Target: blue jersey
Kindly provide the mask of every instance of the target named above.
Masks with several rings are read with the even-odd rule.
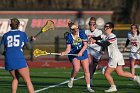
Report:
[[[1,42],[1,44],[3,44],[5,48],[5,68],[8,70],[14,70],[19,69],[25,67],[27,67],[26,61],[24,57],[23,50],[22,52],[22,47],[23,47],[25,42],[28,42],[28,39],[26,33],[18,30],[12,30],[8,32],[3,35]]]
[[[83,41],[87,41],[87,37],[84,30],[79,30],[78,37],[79,38],[74,38],[72,34],[73,33],[69,33],[66,37],[66,44],[71,44],[71,49],[70,54],[78,54],[82,48],[83,46]],[[77,59],[82,60],[87,58],[88,56],[87,51],[86,49],[83,53],[83,56],[79,57],[73,56],[68,56],[70,60],[71,62],[72,60],[72,59],[76,57]]]

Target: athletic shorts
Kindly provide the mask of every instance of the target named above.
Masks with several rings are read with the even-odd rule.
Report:
[[[115,58],[109,58],[109,61],[108,66],[112,68],[115,68],[119,65],[125,65],[124,58],[123,60],[123,55],[122,54],[117,57]]]
[[[93,57],[99,61],[101,59],[102,55],[101,53],[93,50],[94,49],[89,48],[87,49],[88,53],[89,54],[93,56]]]
[[[129,57],[135,59],[140,59],[140,54],[138,54],[130,52]]]
[[[9,71],[14,70],[16,70],[27,67],[27,63],[25,59],[23,58],[14,58],[16,59],[12,58],[14,59],[10,58],[9,59],[5,59],[5,69]]]
[[[83,53],[83,55],[79,57],[71,55],[68,56],[68,57],[70,61],[71,63],[75,57],[76,58],[79,60],[83,60],[88,58],[88,54],[86,49]]]

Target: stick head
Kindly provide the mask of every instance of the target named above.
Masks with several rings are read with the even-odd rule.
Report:
[[[37,49],[35,49],[33,53],[34,56],[36,57],[44,55],[47,55],[47,53],[48,52]]]
[[[46,24],[42,27],[41,32],[45,32],[49,30],[54,30],[54,22],[51,20],[47,20]]]

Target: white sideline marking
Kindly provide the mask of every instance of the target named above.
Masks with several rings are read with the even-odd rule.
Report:
[[[58,84],[49,86],[48,87],[37,90],[35,90],[35,93],[37,93],[48,89],[51,88],[55,87],[68,83],[69,80],[62,82]],[[84,78],[84,76],[81,76],[81,77],[74,79],[74,81],[77,80]],[[99,74],[99,71],[98,73],[96,72],[93,74]]]
[[[69,80],[62,82],[58,84],[49,86],[48,87],[37,90],[35,90],[35,93],[37,93],[41,91],[47,90],[47,89],[55,87],[68,83]],[[77,80],[84,78],[84,76],[81,76],[81,77],[74,79],[74,81]]]

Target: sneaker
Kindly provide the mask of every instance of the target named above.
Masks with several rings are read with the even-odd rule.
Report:
[[[106,92],[113,92],[117,91],[116,87],[111,87],[108,89],[104,91]]]
[[[93,87],[92,79],[90,79],[90,86]]]
[[[68,85],[69,88],[72,88],[73,86],[73,80],[69,80]]]
[[[91,90],[91,86],[90,88],[87,88],[87,92],[95,92],[92,88]]]
[[[140,86],[140,76],[136,76],[135,80]]]

